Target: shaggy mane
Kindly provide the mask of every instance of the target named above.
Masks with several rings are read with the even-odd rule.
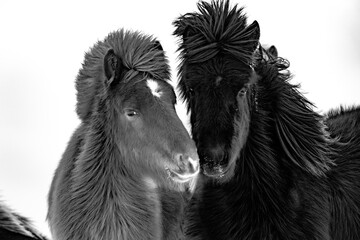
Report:
[[[228,1],[218,1],[220,0],[209,3],[201,1],[197,4],[200,13],[189,13],[179,17],[174,23],[176,29],[173,35],[187,39],[181,42],[178,51],[180,51],[180,57],[190,63],[196,62],[198,63],[206,61],[221,53],[229,54],[241,61],[247,63],[251,62],[252,56],[252,52],[246,51],[248,45],[257,44],[257,40],[251,40],[252,32],[246,32],[247,23],[247,19],[246,15],[242,13],[243,9],[242,7],[238,9],[236,4],[231,10]]]
[[[284,155],[288,157],[294,164],[303,169],[309,171],[318,176],[323,175],[334,164],[330,153],[335,153],[331,147],[335,140],[330,138],[323,120],[323,116],[313,111],[314,105],[299,92],[299,85],[294,85],[289,82],[293,75],[288,71],[289,63],[287,60],[280,57],[272,58],[268,60],[264,59],[261,51],[258,51],[258,61],[254,70],[262,77],[262,81],[266,87],[261,95],[266,96],[268,102],[273,102],[273,105],[269,107],[272,111],[275,122],[276,134]]]
[[[360,151],[360,108],[334,110],[328,114],[327,119],[315,110],[314,106],[299,90],[299,84],[293,84],[288,61],[279,57],[275,47],[263,48],[258,41],[260,27],[256,21],[246,27],[246,20],[240,9],[229,10],[229,1],[212,0],[211,3],[199,2],[198,7],[201,13],[188,13],[175,22],[177,28],[174,34],[181,37],[180,46],[179,84],[183,99],[187,101],[194,140],[198,148],[201,166],[203,170],[200,180],[199,189],[192,198],[186,213],[185,229],[189,239],[212,239],[216,240],[241,239],[290,239],[294,240],[307,239],[317,240],[334,239],[360,239]],[[245,54],[237,49],[238,48],[245,49]]]
[[[111,33],[102,41],[98,41],[85,55],[85,59],[81,69],[80,69],[76,80],[77,100],[77,113],[82,120],[86,119],[90,112],[96,95],[100,92],[100,89],[104,88],[103,84],[103,80],[105,77],[103,66],[104,57],[109,49],[113,49],[114,53],[120,58],[124,67],[128,70],[123,78],[126,81],[133,78],[140,73],[145,73],[147,77],[162,81],[169,81],[170,77],[170,71],[168,63],[163,51],[157,47],[158,41],[151,36],[144,35],[138,32],[126,31],[123,29]]]

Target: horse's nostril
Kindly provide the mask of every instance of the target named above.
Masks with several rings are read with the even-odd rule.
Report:
[[[198,175],[200,171],[200,166],[198,157],[193,158],[188,155],[184,155],[180,154],[175,156],[176,161],[177,169],[166,169],[168,173],[168,176],[173,180],[178,183],[185,183],[194,180]],[[192,189],[194,186],[195,182],[194,182],[190,184]]]
[[[177,164],[181,172],[191,172],[191,173],[195,172],[199,170],[199,161],[195,159],[195,161],[193,158],[182,154],[179,154],[175,156],[175,157]]]
[[[179,165],[180,166],[183,161],[183,155],[181,154],[176,154],[174,157],[175,162],[176,160],[177,165]]]
[[[190,157],[188,157],[189,172],[195,172],[199,171],[200,165],[198,160],[195,160]]]

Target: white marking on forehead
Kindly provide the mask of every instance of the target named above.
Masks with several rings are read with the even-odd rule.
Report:
[[[162,93],[161,90],[161,89],[157,81],[150,79],[147,80],[147,85],[150,89],[153,95],[156,97],[160,98]]]

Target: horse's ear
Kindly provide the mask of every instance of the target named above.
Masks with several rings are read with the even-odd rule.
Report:
[[[260,27],[257,21],[254,21],[253,23],[248,26],[245,30],[245,31],[244,35],[247,36],[248,34],[250,41],[249,45],[247,45],[248,49],[247,50],[251,52],[254,52],[257,47],[259,43],[260,33]]]
[[[121,76],[121,72],[124,70],[123,65],[121,60],[115,53],[113,49],[109,49],[106,54],[104,58],[104,71],[106,79],[107,84],[110,85],[115,83],[119,81]]]
[[[184,40],[190,37],[195,35],[196,33],[193,29],[193,27],[191,26],[186,26],[183,31],[183,34],[182,35]]]
[[[278,53],[277,49],[273,44],[268,50],[268,51],[271,55],[272,57],[277,58],[278,58]]]
[[[158,50],[163,51],[163,48],[160,42],[156,40],[154,43],[154,48]]]
[[[182,38],[182,41],[184,41],[191,36],[192,36],[196,33],[193,31],[193,27],[191,25],[191,21],[185,17],[184,16],[180,18],[173,23],[176,28],[175,32],[174,30],[174,35],[175,35]]]

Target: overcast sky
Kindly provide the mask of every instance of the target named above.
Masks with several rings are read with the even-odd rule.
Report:
[[[31,1],[1,0],[0,5],[0,190],[0,198],[21,214],[34,220],[35,225],[46,235],[50,235],[45,219],[47,210],[46,198],[53,174],[69,139],[79,122],[75,110],[76,103],[74,81],[83,60],[84,53],[98,40],[102,40],[109,32],[122,28],[137,30],[153,35],[160,40],[171,62],[173,80],[175,86],[177,80],[176,73],[176,40],[172,35],[173,30],[172,21],[181,14],[196,10],[196,1],[171,0],[115,1]],[[343,105],[360,104],[360,4],[359,0],[335,1],[318,0],[294,1],[259,1],[253,0],[243,1],[231,1],[245,7],[250,23],[255,19],[259,22],[261,29],[261,42],[276,45],[280,54],[291,62],[291,70],[295,75],[293,83],[301,83],[302,91],[318,107],[317,111],[324,113],[331,108]],[[188,122],[183,106],[179,105],[178,112],[184,123]]]

